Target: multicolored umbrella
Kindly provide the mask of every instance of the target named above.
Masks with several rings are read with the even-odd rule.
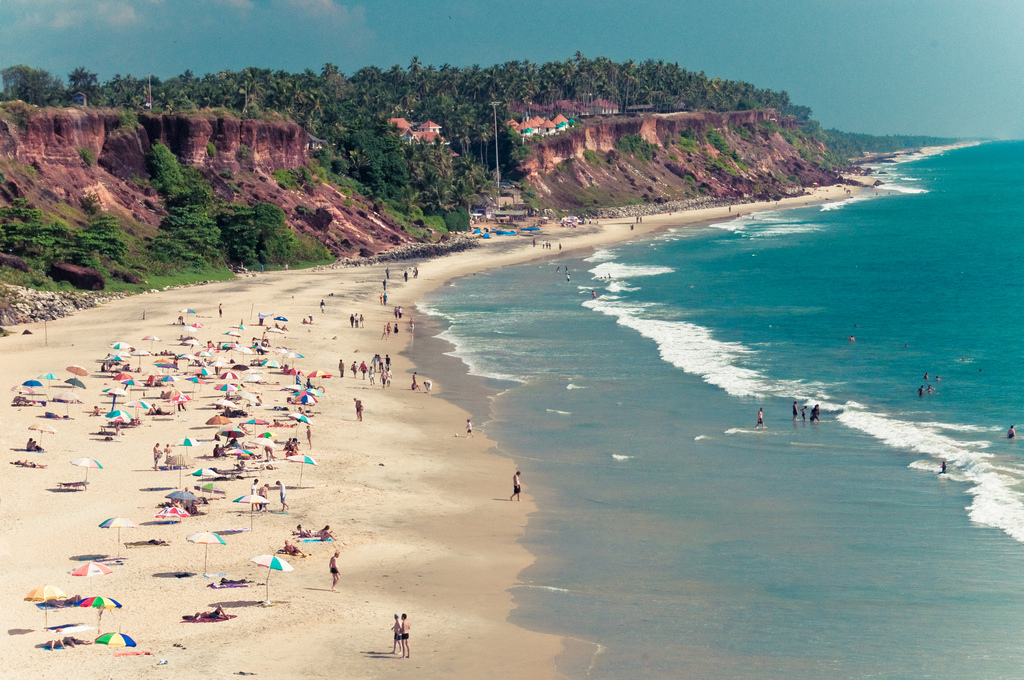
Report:
[[[190,474],[190,476],[202,477],[207,476],[220,476],[220,473],[215,470],[208,468],[201,468]]]
[[[119,351],[124,350],[130,350],[134,347],[129,343],[120,341],[114,343],[110,345],[111,348]]]
[[[175,520],[179,521],[182,519],[191,517],[190,513],[179,508],[175,507],[169,507],[163,509],[154,516],[155,519],[160,520]]]
[[[105,418],[112,422],[117,422],[126,423],[132,421],[132,416],[128,412],[121,410],[114,410],[105,415]]]
[[[318,369],[308,374],[308,377],[313,378],[321,378],[328,379],[332,378],[332,374],[326,371],[320,370]]]
[[[266,585],[267,602],[269,602],[269,578],[271,570],[278,570],[284,572],[288,572],[293,571],[293,567],[289,563],[274,555],[261,555],[250,559],[256,564],[268,568],[268,575]]]
[[[265,420],[257,418],[252,418],[250,420],[246,420],[244,424],[264,426],[271,424]]]
[[[137,645],[135,641],[128,636],[121,633],[108,633],[100,636],[94,641],[98,644],[102,644],[114,647],[136,647]]]
[[[302,468],[300,468],[300,477],[298,486],[301,487],[302,477],[305,465],[308,464],[316,466],[317,462],[312,457],[305,455],[293,455],[286,458],[292,462],[297,462],[302,464]]]
[[[72,465],[86,468],[85,482],[87,483],[88,471],[90,468],[103,469],[101,464],[98,463],[95,459],[87,458],[81,458],[70,461]]]
[[[250,505],[250,529],[252,529],[253,515],[253,506],[265,504],[268,502],[266,498],[258,495],[246,495],[232,501],[235,503],[246,503]]]
[[[153,343],[158,341],[162,341],[160,337],[153,335],[147,335],[141,340],[151,342],[151,351],[153,348]]]
[[[202,441],[186,437],[174,443],[175,446],[180,446],[191,447],[202,443],[200,442]]]
[[[103,611],[106,609],[114,609],[123,607],[120,603],[110,598],[102,597],[91,597],[82,600],[74,606],[89,608],[95,608],[99,610],[98,623],[97,628],[98,630],[101,623]]]
[[[118,530],[117,537],[118,546],[120,546],[120,530],[123,528],[128,528],[133,529],[138,527],[129,519],[121,517],[115,517],[104,521],[98,527],[107,529],[111,528],[115,528]]]
[[[258,438],[272,439],[278,436],[277,434],[270,431],[265,432],[258,435]]]
[[[298,403],[305,404],[314,404],[318,403],[318,399],[307,391],[307,393],[301,393],[295,398]]]
[[[265,360],[260,365],[264,367],[271,368],[280,368],[281,364],[275,360]]]
[[[233,383],[225,383],[214,388],[218,391],[227,392],[235,392],[239,390],[239,386]]]
[[[304,414],[296,414],[292,413],[294,414],[289,414],[289,418],[297,421],[303,423],[310,423],[309,418]]]
[[[194,330],[198,330],[204,328],[205,326],[200,323],[196,322],[188,326],[190,328]]]
[[[230,438],[237,438],[246,436],[246,433],[239,429],[232,427],[224,428],[218,432],[220,434]]]
[[[87,577],[108,575],[114,573],[111,569],[102,564],[91,561],[70,572],[72,576]]]
[[[238,447],[225,451],[225,455],[238,455],[251,456],[256,455],[251,451],[247,450],[243,448]]]
[[[201,544],[206,546],[206,551],[204,557],[204,574],[207,570],[207,562],[209,545],[226,545],[226,543],[220,535],[210,532],[201,532],[187,536],[186,540],[195,544]]]

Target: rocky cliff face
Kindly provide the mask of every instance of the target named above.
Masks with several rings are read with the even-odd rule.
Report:
[[[530,155],[519,166],[542,200],[566,210],[595,210],[601,207],[640,202],[660,203],[706,197],[739,200],[793,195],[814,184],[825,185],[839,183],[843,179],[820,164],[826,149],[816,141],[793,134],[796,127],[770,110],[719,113],[699,112],[603,119],[532,144]],[[649,159],[630,153],[616,144],[634,134],[653,147]],[[706,141],[710,129],[718,132],[728,145],[728,154]]]
[[[139,126],[125,126],[118,111],[94,109],[48,109],[32,115],[22,127],[0,117],[0,170],[7,180],[0,185],[0,204],[8,204],[15,198],[27,198],[35,206],[74,222],[82,219],[78,210],[82,197],[95,196],[102,210],[116,213],[135,223],[137,233],[151,235],[164,213],[155,191],[145,183],[149,178],[145,157],[156,140],[166,145],[183,162],[201,169],[221,197],[230,202],[270,202],[282,207],[292,228],[325,244],[336,256],[370,255],[411,240],[399,224],[373,210],[369,202],[358,196],[349,197],[323,183],[300,191],[281,188],[271,174],[308,165],[306,133],[293,122],[270,122],[211,115],[139,115]],[[93,165],[82,159],[91,155]]]

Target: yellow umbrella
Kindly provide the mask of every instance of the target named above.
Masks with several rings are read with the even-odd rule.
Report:
[[[64,599],[68,597],[60,588],[49,585],[45,585],[36,588],[29,592],[23,600],[31,602],[47,602],[51,600]],[[48,627],[48,608],[44,608],[44,627]]]

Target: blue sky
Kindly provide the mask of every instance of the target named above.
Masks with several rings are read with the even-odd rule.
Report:
[[[250,65],[298,71],[332,61],[348,74],[364,65],[407,65],[415,54],[424,63],[464,65],[527,59],[536,62],[568,58],[578,50],[590,57],[605,55],[616,60],[658,58],[718,77],[746,80],[759,86],[789,91],[794,101],[810,106],[824,126],[873,133],[901,132],[957,136],[1024,137],[1024,0],[591,0],[442,1],[379,0],[362,4],[340,0],[0,0],[0,68],[21,62],[63,75],[80,64],[108,79],[113,73],[170,76],[189,69],[199,74]]]

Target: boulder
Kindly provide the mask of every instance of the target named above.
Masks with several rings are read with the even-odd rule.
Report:
[[[56,281],[67,281],[80,290],[103,290],[105,286],[105,280],[101,272],[93,268],[70,264],[53,262],[50,267],[49,276]]]
[[[25,272],[29,272],[31,267],[21,258],[14,255],[4,253],[0,253],[0,266],[5,266]]]

